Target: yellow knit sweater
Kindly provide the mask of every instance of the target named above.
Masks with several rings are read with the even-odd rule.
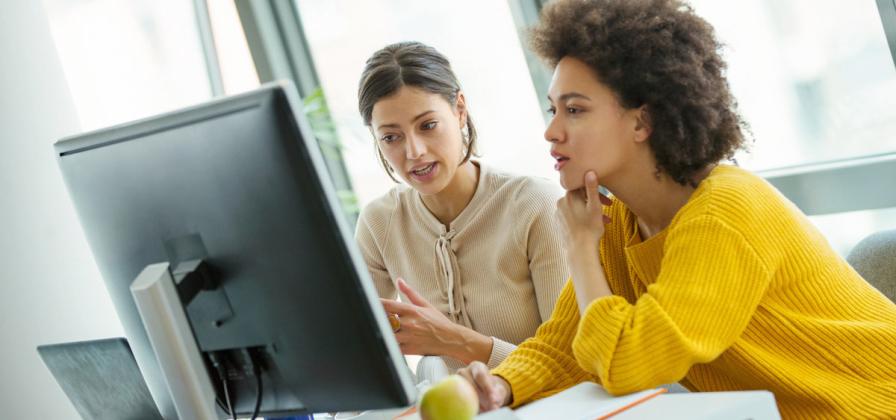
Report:
[[[568,282],[549,320],[492,372],[510,382],[515,406],[555,393],[585,380],[598,381],[611,393],[623,394],[678,381],[693,391],[770,390],[784,418],[896,418],[896,306],[862,279],[832,248],[801,212],[761,178],[733,166],[718,166],[699,186],[666,229],[642,243],[634,215],[618,200],[605,209],[612,219],[600,244],[600,257],[613,295],[593,301],[580,318],[573,283]]]

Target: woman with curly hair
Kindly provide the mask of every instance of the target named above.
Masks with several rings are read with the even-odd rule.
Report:
[[[547,5],[532,35],[533,49],[555,69],[549,92],[553,117],[545,133],[567,194],[557,202],[571,275],[550,319],[491,372],[476,362],[461,371],[478,389],[483,411],[506,405],[518,406],[585,381],[598,381],[612,394],[625,394],[677,381],[692,391],[770,390],[784,418],[896,418],[896,306],[856,273],[797,208],[757,175],[720,161],[730,159],[746,140],[724,73],[725,68],[712,27],[681,2],[673,0],[562,0]],[[611,199],[598,193],[598,182],[613,194]]]

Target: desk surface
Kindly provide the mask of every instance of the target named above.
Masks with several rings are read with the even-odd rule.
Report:
[[[678,419],[729,420],[749,419],[756,420],[781,420],[773,394],[767,391],[743,391],[738,392],[675,393],[661,395],[612,417],[613,420],[626,420],[663,419],[674,420]],[[353,420],[392,420],[405,409],[369,411],[358,417]],[[317,414],[314,420],[333,420],[333,417],[323,414]],[[335,419],[349,419],[345,416],[339,416]]]

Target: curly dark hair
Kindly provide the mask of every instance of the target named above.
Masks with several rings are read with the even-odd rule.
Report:
[[[749,128],[738,113],[725,76],[726,65],[720,54],[721,44],[717,41],[712,26],[695,14],[689,5],[677,0],[559,0],[544,6],[539,24],[530,31],[532,49],[553,68],[567,55],[583,61],[596,73],[597,78],[614,92],[623,107],[631,109],[646,105],[647,117],[653,131],[648,141],[657,163],[657,171],[665,173],[679,184],[696,186],[693,175],[708,166],[724,159],[733,160],[734,153],[746,146],[745,132],[749,133]]]

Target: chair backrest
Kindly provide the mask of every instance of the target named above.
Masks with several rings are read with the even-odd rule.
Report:
[[[847,260],[860,275],[892,301],[896,302],[896,229],[876,232],[861,241],[848,253]]]

